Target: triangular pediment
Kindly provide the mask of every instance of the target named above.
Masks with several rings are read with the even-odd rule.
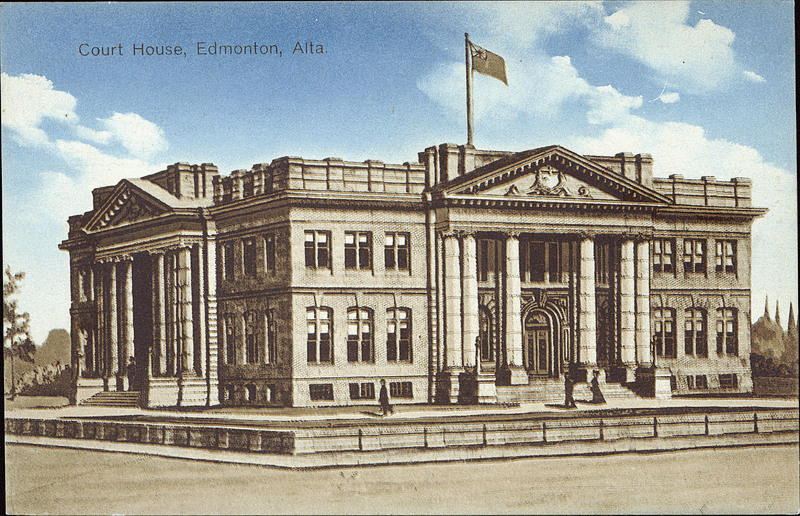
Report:
[[[610,202],[617,201],[639,203],[669,203],[669,199],[639,183],[612,171],[580,155],[558,146],[551,146],[517,153],[482,167],[442,185],[439,189],[444,197],[471,197],[504,198],[518,200],[538,200],[557,201],[561,200]]]
[[[114,191],[99,210],[93,215],[85,227],[87,231],[96,231],[129,224],[156,217],[171,210],[169,206],[135,186],[130,181],[124,180],[117,185]]]

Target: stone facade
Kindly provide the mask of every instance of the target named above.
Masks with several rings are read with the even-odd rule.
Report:
[[[581,375],[599,369],[602,382],[620,383],[646,395],[700,392],[749,392],[750,234],[752,220],[766,211],[750,207],[750,180],[654,178],[649,155],[581,156],[556,145],[513,154],[444,144],[421,151],[417,163],[348,162],[334,158],[315,160],[286,157],[220,178],[215,166],[176,164],[159,173],[94,190],[94,210],[69,218],[70,233],[60,247],[70,252],[72,295],[72,331],[76,402],[100,390],[138,390],[141,405],[204,405],[315,406],[377,403],[380,379],[386,379],[394,403],[498,401],[496,385],[525,386],[562,377],[569,368]]]

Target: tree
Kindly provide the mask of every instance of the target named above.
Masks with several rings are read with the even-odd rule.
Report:
[[[16,358],[33,364],[36,347],[31,337],[29,328],[30,316],[27,312],[19,313],[18,308],[18,302],[15,296],[20,290],[20,284],[26,274],[22,272],[12,273],[10,266],[6,268],[3,289],[4,351],[4,359],[11,361],[11,400],[16,397],[16,382],[14,374],[14,359]]]

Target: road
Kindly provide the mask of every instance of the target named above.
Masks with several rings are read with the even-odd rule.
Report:
[[[6,512],[12,514],[131,514],[176,513],[180,514],[289,513],[744,513],[797,513],[800,503],[798,446],[734,448],[639,455],[633,454],[596,457],[525,459],[502,462],[451,463],[305,471],[290,471],[254,466],[209,463],[146,456],[13,445],[6,445]]]

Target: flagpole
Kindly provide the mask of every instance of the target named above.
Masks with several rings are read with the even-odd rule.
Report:
[[[467,110],[467,145],[473,146],[473,128],[472,91],[472,78],[471,51],[469,37],[468,33],[465,33],[465,48],[466,70],[466,88]]]

